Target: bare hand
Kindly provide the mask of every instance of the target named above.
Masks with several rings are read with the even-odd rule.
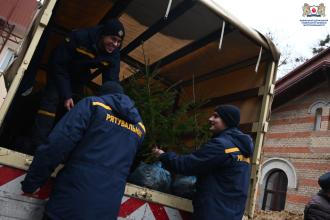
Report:
[[[152,151],[155,156],[158,157],[162,154],[164,153],[166,153],[162,150],[157,146],[153,148]]]
[[[72,98],[70,98],[66,100],[65,99],[64,106],[69,112],[74,106],[74,102]]]

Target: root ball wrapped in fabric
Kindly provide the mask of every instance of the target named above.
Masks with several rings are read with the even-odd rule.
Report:
[[[135,170],[128,178],[128,181],[132,183],[137,185],[146,187],[155,190],[165,192],[169,192],[171,183],[171,176],[169,172],[165,169],[163,168],[161,162],[157,162],[152,164],[147,164],[143,162],[140,163],[140,164]]]
[[[194,176],[190,176],[176,175],[174,181],[172,182],[171,189],[174,195],[190,199],[192,199],[196,191],[196,184],[197,178]]]

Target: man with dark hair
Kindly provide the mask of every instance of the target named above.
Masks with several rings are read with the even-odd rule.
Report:
[[[240,110],[236,107],[232,105],[219,105],[209,119],[211,125],[210,130],[213,134],[212,138],[198,150],[186,155],[178,155],[173,152],[166,153],[159,148],[155,148],[154,152],[165,166],[177,173],[185,175],[197,175],[197,179],[196,194],[193,200],[194,213],[193,214],[193,219],[200,220],[212,220],[216,219],[233,220],[241,220],[244,212],[250,176],[250,159],[253,153],[253,143],[250,136],[242,133],[237,127],[240,120]]]
[[[88,220],[93,219],[102,220],[117,219],[118,214],[125,187],[127,177],[138,147],[141,143],[145,134],[145,129],[140,116],[131,99],[123,93],[122,87],[116,82],[109,81],[101,87],[101,97],[94,96],[83,99],[62,118],[50,134],[46,143],[39,146],[32,163],[22,184],[22,190],[26,193],[33,193],[44,184],[54,170],[60,163],[65,162],[65,166],[58,174],[50,197],[45,210],[45,219],[57,220],[62,219],[73,219]]]
[[[304,219],[307,220],[321,220],[330,219],[330,172],[327,172],[319,177],[318,183],[321,188],[321,189],[311,200],[306,206],[304,212]]]
[[[47,73],[47,83],[35,121],[32,137],[32,147],[39,145],[45,141],[52,128],[56,116],[56,112],[59,102],[63,101],[64,107],[68,110],[72,109],[74,105],[73,94],[72,90],[81,95],[83,86],[92,79],[94,74],[102,73],[102,79],[103,83],[109,81],[119,81],[120,63],[120,47],[125,34],[124,28],[121,22],[116,19],[107,21],[104,25],[90,28],[74,30],[65,39],[53,52],[49,61],[49,69]],[[92,68],[98,73],[91,73]]]

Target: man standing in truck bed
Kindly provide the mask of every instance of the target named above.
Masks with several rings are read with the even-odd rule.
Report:
[[[60,120],[48,137],[47,143],[39,146],[32,163],[22,184],[22,190],[26,193],[32,193],[45,183],[57,165],[65,160],[65,166],[57,175],[53,189],[45,211],[45,219],[58,220],[62,219],[97,220],[113,220],[117,218],[125,187],[127,177],[138,147],[144,138],[145,130],[138,112],[130,98],[123,94],[123,90],[119,83],[109,81],[102,86],[101,93],[106,95],[98,97],[89,97],[82,100]]]
[[[38,110],[32,135],[32,147],[39,145],[45,141],[52,128],[56,115],[56,111],[58,104],[62,101],[65,108],[69,110],[74,107],[74,103],[72,91],[78,91],[80,94],[82,86],[92,79],[91,68],[102,74],[102,79],[103,83],[107,81],[119,81],[120,61],[120,53],[119,49],[125,34],[123,25],[119,20],[114,19],[106,22],[104,25],[100,26],[72,31],[62,44],[59,45],[52,53],[49,63],[49,70],[47,73],[47,85]]]

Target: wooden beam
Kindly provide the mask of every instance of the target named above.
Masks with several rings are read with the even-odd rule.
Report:
[[[189,44],[178,50],[159,60],[153,63],[151,66],[152,70],[156,66],[161,67],[166,65],[172,62],[177,60],[177,59],[185,56],[205,46],[211,42],[217,39],[219,39],[221,34],[219,30],[217,30],[213,32],[200,39]],[[232,32],[233,29],[231,27],[227,26],[225,29],[225,31],[224,35],[228,34],[228,33]]]
[[[126,55],[121,55],[121,60],[127,64],[135,68],[138,68],[139,69],[144,67],[144,64],[139,61],[135,59],[130,56]]]
[[[203,105],[203,109],[204,108],[212,106],[217,106],[217,105],[229,103],[244,99],[252,98],[254,97],[258,97],[259,88],[251,88],[253,89],[249,89],[235,93],[230,94],[219,97],[216,97],[209,99],[210,101]]]
[[[122,61],[131,66],[140,70],[144,67],[146,65],[133,58],[127,55],[123,55],[125,56],[122,56]],[[164,85],[168,86],[172,86],[174,83],[170,81],[164,77],[158,75],[154,78],[161,81]],[[125,82],[125,79],[124,80]]]
[[[129,44],[124,48],[121,50],[121,54],[126,55],[128,54],[136,48],[141,45],[141,43],[145,41],[161,30],[165,27],[170,24],[174,21],[179,17],[183,15],[189,9],[195,4],[195,3],[196,2],[188,0],[190,1],[185,1],[180,4],[175,8],[172,10],[168,18],[166,19],[162,18],[157,21],[156,23],[149,27],[146,31],[141,34],[136,38]]]
[[[131,0],[117,0],[113,7],[109,10],[107,14],[103,17],[99,23],[101,24],[105,22],[106,20],[114,18],[120,17],[120,16],[131,2],[133,1]]]
[[[195,78],[195,83],[199,83],[221,75],[224,75],[243,68],[249,66],[254,65],[257,63],[258,57],[254,57],[242,61],[238,63],[224,67],[217,69],[208,73],[203,74]],[[178,86],[187,86],[191,84],[192,82],[192,80],[186,80],[179,84]],[[269,59],[269,54],[265,55],[263,55],[261,61],[259,62],[262,62]]]

